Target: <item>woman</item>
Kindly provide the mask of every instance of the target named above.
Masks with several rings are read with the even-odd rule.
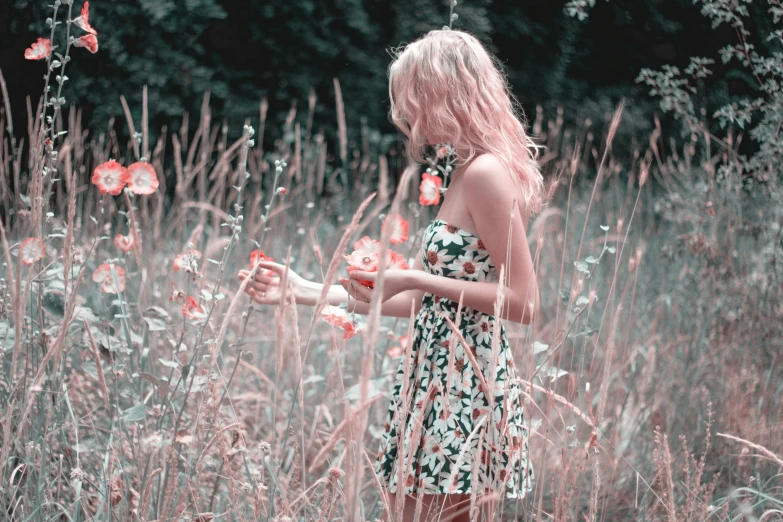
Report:
[[[375,280],[376,273],[355,271],[328,290],[328,303],[336,305],[351,299],[348,308],[367,315],[372,299],[382,299],[382,315],[409,318],[413,303],[417,312],[409,358],[401,360],[376,468],[392,509],[397,503],[400,477],[404,485],[403,520],[412,520],[416,507],[443,520],[469,520],[468,508],[471,494],[480,496],[489,492],[521,499],[532,487],[533,473],[527,458],[527,437],[514,361],[502,324],[496,325],[495,311],[501,266],[505,275],[501,318],[528,325],[539,306],[538,289],[525,231],[529,216],[542,204],[543,180],[536,161],[538,149],[526,134],[521,112],[497,61],[472,34],[446,28],[431,31],[396,54],[389,70],[390,117],[408,138],[408,155],[412,163],[425,163],[423,153],[428,145],[450,143],[457,158],[454,172],[446,172],[448,190],[435,220],[425,230],[422,248],[411,270],[386,269],[382,296],[357,281]],[[265,261],[260,266],[276,273],[271,276],[259,273],[245,291],[259,303],[277,304],[280,298],[279,277],[285,266]],[[288,272],[297,303],[314,305],[321,294],[321,285]],[[469,354],[447,320],[457,323],[457,307],[461,300],[462,308],[457,327],[469,348]],[[243,269],[238,276],[243,279],[249,272]]]

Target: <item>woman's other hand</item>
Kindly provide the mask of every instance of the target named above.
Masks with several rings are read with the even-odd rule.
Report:
[[[279,304],[282,294],[280,283],[283,275],[286,271],[286,266],[278,263],[266,261],[261,261],[255,275],[255,280],[250,282],[245,288],[245,292],[258,304]],[[304,289],[307,285],[307,281],[289,268],[287,275],[287,283],[293,290],[295,299],[300,298],[300,291]],[[238,272],[238,278],[242,281],[250,274],[251,270],[243,269]]]
[[[414,288],[414,279],[416,270],[392,269],[385,270],[382,303],[398,294]],[[376,282],[377,276],[377,272],[368,272],[357,270],[352,270],[349,274],[349,279],[341,279],[340,282],[348,292],[350,296],[358,301],[368,303],[371,301],[374,290],[362,285],[359,281],[369,281]]]

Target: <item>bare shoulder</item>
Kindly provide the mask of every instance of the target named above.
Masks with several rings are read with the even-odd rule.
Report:
[[[468,206],[470,211],[476,211],[507,214],[516,203],[526,223],[531,211],[522,202],[524,198],[520,191],[519,185],[514,178],[514,174],[507,169],[496,155],[489,153],[484,153],[471,162],[464,173],[465,190],[470,196]]]
[[[464,176],[465,186],[472,195],[476,191],[493,198],[506,196],[511,200],[517,192],[517,188],[512,177],[513,174],[505,167],[497,156],[491,153],[483,153],[476,158],[470,163],[465,171]]]

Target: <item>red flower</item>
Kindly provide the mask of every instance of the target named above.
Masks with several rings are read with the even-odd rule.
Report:
[[[251,251],[250,258],[250,268],[253,268],[257,262],[266,261],[274,261],[274,258],[267,256],[264,252],[259,249]]]
[[[121,234],[117,234],[114,239],[114,245],[118,248],[123,252],[129,252],[133,247],[135,242],[133,232],[126,236]]]
[[[101,291],[108,293],[117,293],[123,291],[125,287],[125,271],[123,268],[113,264],[103,263],[92,273],[92,280],[101,284]],[[119,284],[119,290],[116,286],[111,271],[112,265]]]
[[[114,160],[110,160],[103,163],[95,168],[91,180],[93,184],[97,185],[102,194],[119,195],[130,179],[130,175],[127,169]]]
[[[97,37],[93,34],[87,34],[73,41],[73,45],[76,47],[85,47],[90,52],[94,54],[98,51],[98,42]]]
[[[37,41],[32,44],[30,48],[26,49],[24,55],[25,59],[32,60],[39,60],[48,58],[51,54],[51,41],[47,38],[38,38]]]
[[[440,200],[440,190],[442,183],[442,179],[436,176],[424,173],[422,177],[422,181],[420,185],[420,198],[419,200],[420,204],[426,206],[439,204]]]
[[[203,309],[198,304],[192,296],[188,296],[185,301],[183,305],[182,310],[183,315],[186,319],[197,320],[204,319],[206,315]]]
[[[131,191],[139,195],[149,195],[155,192],[159,186],[159,182],[155,170],[152,165],[146,162],[137,162],[132,164],[128,168],[129,176],[128,185]]]
[[[27,266],[31,266],[36,262],[44,257],[45,253],[45,245],[42,240],[36,237],[32,237],[24,240],[20,246],[20,255],[22,263]]]
[[[400,214],[394,213],[396,214],[390,214],[384,221],[382,228],[382,231],[386,229],[387,225],[391,227],[391,235],[390,242],[394,244],[400,244],[405,242],[408,238],[409,225],[407,221],[403,219]]]
[[[406,270],[410,268],[406,261],[403,255],[393,251],[390,251],[391,258],[389,263],[388,268],[397,269],[401,269]]]
[[[97,31],[90,25],[89,20],[89,2],[85,2],[81,10],[80,17],[73,20],[73,23],[82,29],[93,35],[97,35]]]
[[[400,338],[399,343],[400,341],[400,346],[396,346],[392,347],[387,350],[387,355],[391,358],[396,358],[401,356],[404,352],[407,346],[408,342],[408,336],[406,335]]]

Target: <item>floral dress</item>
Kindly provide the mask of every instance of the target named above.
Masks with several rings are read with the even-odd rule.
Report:
[[[533,473],[528,457],[528,432],[523,415],[521,390],[504,326],[492,316],[463,306],[457,327],[468,346],[471,358],[444,318],[456,322],[458,303],[427,292],[415,320],[413,340],[409,341],[410,355],[401,359],[391,402],[388,409],[375,471],[384,487],[395,494],[399,483],[403,482],[405,494],[463,494],[505,491],[506,498],[521,498],[532,489]],[[426,228],[422,250],[423,270],[445,277],[473,281],[497,281],[496,268],[479,238],[442,220],[435,220]]]

